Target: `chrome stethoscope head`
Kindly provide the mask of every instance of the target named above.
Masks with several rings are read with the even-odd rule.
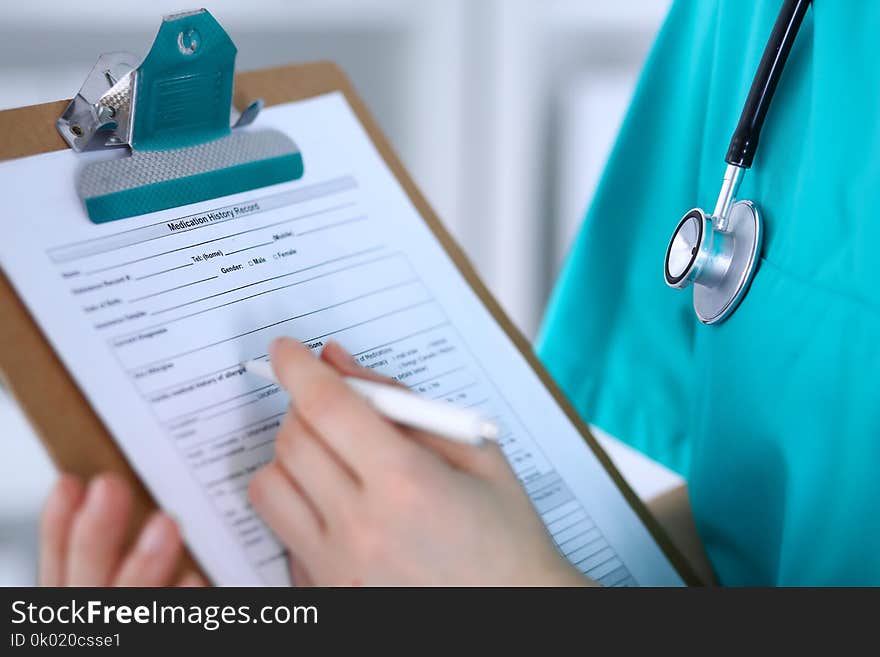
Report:
[[[693,305],[699,320],[705,324],[714,324],[723,321],[734,311],[746,292],[756,270],[762,241],[762,223],[757,209],[750,201],[736,201],[735,197],[744,169],[729,164],[716,207],[711,216],[698,208],[688,211],[677,225],[666,251],[664,274],[666,284],[679,290],[694,284]]]
[[[686,213],[676,227],[666,252],[664,274],[667,285],[681,290],[693,283],[693,305],[698,318],[705,324],[716,324],[729,317],[744,297],[757,268],[762,240],[762,221],[757,209],[750,201],[735,201],[744,170],[752,165],[762,125],[792,45],[811,0],[784,0],[762,56],[725,159],[728,164],[717,203],[710,217],[698,207]]]

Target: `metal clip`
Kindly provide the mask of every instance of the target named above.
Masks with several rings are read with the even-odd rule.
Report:
[[[99,223],[158,211],[298,179],[305,173],[302,155],[293,139],[278,129],[234,130],[254,122],[264,103],[255,101],[239,114],[232,105],[235,57],[238,51],[230,37],[210,13],[204,9],[165,16],[148,55],[135,67],[135,56],[124,52],[101,55],[79,92],[57,122],[57,129],[77,153],[92,147],[129,146],[132,156],[87,163],[77,174],[76,188],[91,221]]]
[[[78,152],[85,150],[97,137],[102,138],[104,147],[129,145],[133,115],[132,108],[132,91],[136,74],[137,56],[126,52],[114,52],[101,55],[77,94],[56,123],[59,132],[72,149]]]
[[[236,48],[205,9],[166,16],[150,54],[138,65],[138,56],[125,52],[106,53],[100,56],[77,94],[56,123],[60,134],[74,151],[81,152],[89,148],[127,146],[137,149],[138,132],[145,133],[160,121],[167,120],[169,113],[145,122],[138,112],[166,110],[143,102],[146,98],[138,99],[138,84],[144,67],[150,67],[149,76],[154,83],[157,68],[168,67],[168,39],[173,36],[174,48],[184,55],[192,55],[189,67],[173,61],[174,71],[160,70],[158,74],[164,76],[159,82],[143,94],[164,93],[163,100],[179,103],[204,92],[204,85],[198,86],[208,78],[205,72],[217,74],[219,83],[223,84],[228,71],[231,98],[231,75]],[[228,128],[238,128],[253,123],[263,106],[262,100],[256,100],[240,113],[231,103]],[[184,26],[178,34],[176,26],[189,19],[209,33],[203,37],[197,29]],[[189,76],[177,74],[184,68],[197,71]],[[203,55],[205,48],[219,48],[220,52]],[[214,112],[212,107],[203,107],[202,112]],[[150,138],[148,148],[156,142]]]

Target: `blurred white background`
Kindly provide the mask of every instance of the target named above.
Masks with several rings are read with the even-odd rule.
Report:
[[[248,2],[217,0],[206,5],[237,43],[239,70],[317,59],[334,59],[350,76],[424,193],[465,249],[487,283],[522,330],[533,338],[553,281],[597,182],[645,57],[668,8],[669,0],[253,0]],[[0,109],[67,98],[75,94],[99,53],[118,49],[145,55],[163,15],[191,7],[174,0],[59,3],[55,0],[4,3],[0,25]],[[37,512],[54,474],[21,415],[0,388],[0,435],[4,444],[0,464],[0,585],[33,583]],[[675,480],[617,445],[605,441],[639,493],[648,498]]]

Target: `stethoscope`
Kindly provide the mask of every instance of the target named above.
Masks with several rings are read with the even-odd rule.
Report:
[[[745,170],[751,166],[755,154],[762,125],[790,50],[811,0],[785,0],[770,35],[725,158],[727,165],[720,193],[711,217],[698,207],[688,211],[677,225],[666,252],[664,274],[667,285],[681,290],[694,283],[693,304],[697,317],[705,324],[720,323],[730,316],[746,294],[757,267],[762,241],[762,220],[757,207],[749,200],[735,200]]]

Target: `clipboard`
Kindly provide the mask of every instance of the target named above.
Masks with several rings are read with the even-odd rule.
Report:
[[[109,470],[120,474],[130,481],[135,491],[134,512],[138,525],[157,505],[125,459],[114,440],[86,400],[14,290],[5,274],[0,270],[0,374],[25,413],[56,466],[84,478]],[[691,564],[669,538],[661,525],[626,482],[532,351],[531,345],[508,318],[481,280],[460,247],[456,244],[415,185],[344,73],[332,62],[324,61],[247,72],[236,75],[233,105],[246,108],[254,98],[262,98],[267,106],[301,100],[337,91],[342,92],[365,131],[428,227],[498,324],[502,328],[571,421],[683,580],[690,585],[703,584]],[[55,129],[55,122],[70,101],[61,101],[0,112],[0,161],[64,149],[68,146]],[[193,567],[196,562],[188,553],[182,565]]]

